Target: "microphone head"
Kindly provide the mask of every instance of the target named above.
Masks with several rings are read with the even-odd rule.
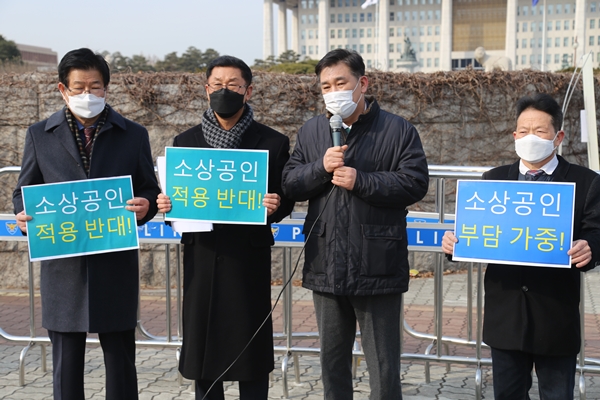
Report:
[[[337,130],[341,129],[342,125],[342,117],[338,115],[332,115],[330,119],[330,127],[334,130],[338,129]]]

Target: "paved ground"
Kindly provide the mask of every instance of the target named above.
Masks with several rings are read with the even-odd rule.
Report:
[[[431,363],[430,383],[425,382],[425,362],[403,360],[402,377],[404,398],[408,400],[443,399],[476,399],[475,368],[454,364],[448,372],[445,364]],[[40,347],[33,347],[26,356],[25,386],[19,386],[18,360],[25,343],[12,343],[0,338],[0,399],[51,399],[51,376],[52,360],[48,354],[47,372],[42,371]],[[172,348],[138,346],[137,361],[140,399],[194,399],[189,380],[179,385],[177,375],[176,351]],[[467,274],[444,275],[443,286],[444,290],[443,329],[444,335],[468,338],[467,302]],[[409,325],[418,332],[434,334],[433,278],[412,279],[410,290],[405,296],[405,318]],[[18,290],[0,290],[0,327],[12,335],[29,335],[29,304],[27,292]],[[318,355],[303,355],[298,358],[300,376],[296,377],[292,366],[288,369],[289,399],[323,399]],[[586,291],[586,356],[600,358],[600,288],[600,271],[587,274]],[[141,320],[145,329],[155,335],[166,335],[165,305],[166,297],[164,291],[148,290],[142,293]],[[100,347],[89,344],[86,367],[86,399],[104,399],[104,369]],[[310,292],[298,287],[293,287],[293,332],[317,332]],[[369,399],[368,374],[365,363],[362,359],[357,368],[354,398],[358,400]],[[281,398],[283,394],[281,363],[282,355],[278,353],[269,398]],[[405,334],[404,353],[424,353],[431,340],[417,339]],[[587,399],[600,399],[600,377],[586,374],[586,387]],[[484,366],[482,394],[485,399],[493,399],[491,369]],[[475,350],[470,347],[451,345],[448,352],[453,355],[475,357]],[[282,332],[282,307],[278,304],[274,316],[275,332]],[[318,348],[318,339],[303,339],[292,342],[294,346]],[[239,398],[236,384],[226,383],[226,396],[228,400]],[[39,327],[39,297],[35,297],[37,334],[46,337],[46,332]],[[173,296],[172,333],[177,336],[175,302]],[[530,398],[539,399],[535,384]],[[273,300],[277,297],[280,287],[273,286]],[[286,341],[276,340],[276,345],[284,346]],[[475,336],[475,321],[471,334]],[[489,353],[484,350],[483,356],[488,357]]]

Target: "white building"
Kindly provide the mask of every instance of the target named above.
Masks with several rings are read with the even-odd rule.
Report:
[[[264,0],[264,18],[263,57],[277,56],[287,50],[292,50],[304,57],[319,59],[328,51],[335,48],[354,49],[362,55],[368,68],[393,71],[405,70],[397,64],[404,49],[405,38],[409,38],[419,63],[414,71],[430,72],[465,68],[468,64],[478,66],[473,60],[474,49],[482,45],[489,55],[507,56],[511,61],[514,69],[558,70],[591,51],[595,68],[600,62],[600,1],[580,0],[539,0],[536,6],[529,0],[379,0],[376,5],[360,8],[366,0]],[[275,14],[277,14],[277,33],[273,31]],[[277,41],[277,54],[275,54],[275,37]]]

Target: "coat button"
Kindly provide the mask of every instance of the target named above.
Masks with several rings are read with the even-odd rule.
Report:
[[[341,288],[341,285],[340,284],[336,284],[336,288],[339,289]]]
[[[529,290],[527,286],[522,286],[522,290],[525,292],[527,292]]]

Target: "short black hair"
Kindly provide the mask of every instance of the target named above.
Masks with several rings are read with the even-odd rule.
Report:
[[[97,70],[102,75],[103,83],[105,87],[109,84],[110,78],[110,70],[108,64],[102,55],[94,53],[93,51],[87,48],[81,48],[75,50],[69,51],[61,60],[58,66],[59,81],[66,86],[69,86],[68,80],[69,74],[73,69],[80,70]]]
[[[359,79],[365,75],[365,65],[363,59],[360,54],[353,50],[341,49],[334,49],[326,54],[318,63],[315,68],[315,74],[319,77],[323,69],[329,67],[342,63],[346,64],[349,68],[352,74]]]
[[[207,80],[209,79],[212,73],[213,68],[218,67],[233,67],[238,69],[241,71],[242,77],[245,81],[248,86],[252,83],[252,73],[250,67],[242,60],[236,57],[225,55],[217,58],[213,60],[208,64],[206,74]]]
[[[522,112],[530,108],[544,112],[551,116],[553,126],[555,129],[555,133],[561,130],[563,119],[563,113],[561,107],[555,99],[546,93],[538,93],[531,96],[526,96],[519,99],[516,105],[516,117],[518,119]]]

